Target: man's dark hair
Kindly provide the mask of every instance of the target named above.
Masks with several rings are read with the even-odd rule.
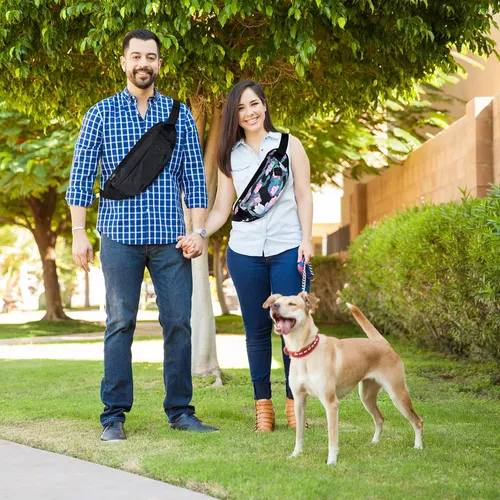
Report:
[[[134,38],[144,40],[153,40],[156,42],[158,51],[158,58],[160,55],[160,42],[156,34],[146,29],[142,28],[138,28],[131,31],[126,34],[123,40],[123,52],[124,56],[129,46],[130,40]]]

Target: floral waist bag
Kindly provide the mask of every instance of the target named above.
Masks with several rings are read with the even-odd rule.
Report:
[[[269,151],[252,178],[238,199],[233,206],[233,213],[232,220],[238,222],[248,222],[256,220],[263,216],[276,204],[283,193],[286,183],[289,177],[289,157],[286,152],[288,146],[289,134],[282,134],[280,143],[277,149]]]

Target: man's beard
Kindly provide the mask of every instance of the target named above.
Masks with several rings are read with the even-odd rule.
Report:
[[[131,80],[135,86],[143,90],[149,88],[156,81],[158,77],[158,73],[156,73],[151,70],[133,70],[130,76],[132,77]],[[145,80],[137,78],[136,75],[139,71],[145,71],[149,73],[149,78]]]

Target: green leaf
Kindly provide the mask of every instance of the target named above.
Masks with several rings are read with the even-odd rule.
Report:
[[[249,56],[249,52],[248,51],[244,53],[240,59],[239,64],[240,64],[240,68],[243,69],[245,65],[246,61],[247,60]]]
[[[9,127],[7,128],[3,128],[1,132],[1,134],[5,135],[6,136],[17,136],[24,130],[20,127]]]
[[[40,164],[39,164],[34,168],[33,173],[34,175],[40,178],[45,178],[47,177],[47,173],[44,166]]]

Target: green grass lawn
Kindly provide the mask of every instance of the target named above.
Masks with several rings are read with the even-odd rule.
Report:
[[[170,430],[162,410],[163,390],[161,364],[140,362],[134,365],[135,403],[126,423],[128,441],[124,443],[101,443],[98,417],[101,410],[99,391],[102,369],[102,362],[31,360],[0,360],[0,438],[106,465],[185,487],[220,498],[245,499],[399,498],[498,498],[500,489],[500,450],[498,366],[460,362],[417,349],[408,343],[391,338],[391,342],[404,359],[407,369],[407,381],[416,411],[425,420],[423,451],[413,449],[413,430],[394,407],[386,394],[381,394],[380,407],[385,417],[385,428],[380,444],[370,444],[374,426],[355,390],[340,403],[340,452],[338,465],[327,467],[327,433],[325,412],[318,400],[310,400],[307,411],[310,427],[306,432],[304,454],[294,459],[287,458],[294,448],[294,432],[285,427],[283,373],[278,369],[273,371],[272,378],[277,421],[276,432],[256,435],[252,430],[254,421],[252,391],[247,370],[224,370],[224,387],[212,388],[210,379],[195,378],[194,402],[198,415],[208,422],[220,426],[220,434],[197,435]],[[320,330],[340,336],[361,334],[356,327],[330,327],[323,325]],[[236,331],[238,318],[221,319],[231,333]],[[279,337],[273,336],[274,359],[281,360]]]
[[[216,333],[243,333],[243,329],[242,316],[230,314],[228,315],[215,316],[216,326]]]
[[[102,332],[104,329],[104,323],[98,323],[74,320],[68,321],[35,321],[22,324],[0,324],[0,339],[5,339],[25,337],[36,337],[58,335],[66,335],[80,333]]]

